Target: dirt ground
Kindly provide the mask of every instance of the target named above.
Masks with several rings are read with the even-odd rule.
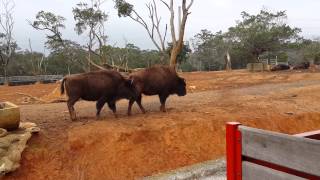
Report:
[[[246,125],[291,134],[320,129],[320,104],[318,100],[320,96],[320,73],[307,71],[291,71],[272,73],[268,72],[258,73],[251,73],[241,70],[229,72],[207,72],[185,73],[181,75],[187,79],[188,93],[185,97],[171,96],[167,103],[168,113],[159,112],[160,103],[157,97],[143,97],[143,103],[148,112],[143,115],[135,104],[132,117],[126,117],[127,101],[123,100],[117,103],[119,118],[115,118],[106,106],[103,112],[101,120],[95,120],[95,103],[82,101],[76,104],[76,110],[80,119],[74,122],[70,121],[65,103],[42,103],[51,101],[57,98],[59,84],[35,85],[10,87],[0,86],[0,100],[8,100],[21,105],[22,121],[29,121],[37,123],[43,131],[28,142],[29,146],[23,154],[21,168],[3,179],[110,179],[120,180],[135,179],[203,161],[216,159],[225,155],[225,121],[238,121]]]

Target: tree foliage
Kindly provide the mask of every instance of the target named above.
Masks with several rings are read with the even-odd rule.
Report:
[[[99,0],[91,0],[91,4],[83,3],[78,3],[76,7],[73,9],[73,13],[76,23],[75,27],[75,31],[80,35],[86,32],[88,37],[88,42],[86,46],[88,49],[88,58],[87,56],[88,64],[88,71],[90,71],[90,66],[93,65],[102,69],[102,67],[92,61],[92,54],[99,56],[100,60],[99,64],[104,61],[107,55],[103,54],[102,48],[106,43],[107,37],[105,34],[105,28],[104,24],[107,20],[107,14],[99,8],[103,3]],[[98,50],[99,48],[98,54],[95,50],[95,45],[98,41]]]
[[[63,17],[55,14],[51,12],[39,11],[36,16],[36,20],[32,22],[29,21],[30,25],[37,30],[40,30],[49,32],[51,34],[46,34],[47,41],[46,42],[47,47],[51,48],[52,49],[60,48],[63,44],[63,40],[62,36],[61,29],[65,29],[64,21],[67,20]]]
[[[177,63],[181,64],[185,62],[186,62],[189,57],[190,53],[192,52],[190,48],[189,43],[184,43],[183,47],[179,54],[177,56]],[[167,52],[169,55],[170,56],[171,56],[171,52],[172,52],[173,45],[172,43],[168,43]]]
[[[3,0],[1,1],[0,12],[0,64],[3,76],[5,77],[5,81],[6,81],[7,75],[7,70],[8,66],[11,61],[12,57],[14,54],[18,46],[17,45],[15,41],[13,36],[14,22],[14,14],[13,16],[15,4],[13,0]]]
[[[76,7],[74,8],[73,9],[74,18],[76,22],[75,30],[78,34],[82,34],[83,33],[87,30],[92,31],[92,32],[89,33],[96,33],[94,31],[107,20],[107,14],[101,10],[100,11],[99,5],[100,1],[92,1],[92,4],[90,5],[86,3],[78,3]]]
[[[118,11],[118,16],[121,17],[126,17],[131,15],[133,10],[133,5],[129,3],[124,0],[115,0],[115,7]]]
[[[226,35],[231,41],[241,47],[247,51],[253,56],[252,59],[253,61],[257,61],[259,55],[266,51],[277,51],[285,47],[293,41],[299,38],[298,33],[302,31],[298,28],[293,28],[286,24],[287,15],[285,11],[279,11],[275,13],[265,10],[261,10],[259,14],[255,15],[251,15],[246,12],[241,12],[242,20],[238,21],[236,26],[230,28]]]
[[[304,41],[303,45],[304,59],[308,61],[312,61],[316,64],[320,64],[320,39],[314,39],[316,40],[312,40]]]

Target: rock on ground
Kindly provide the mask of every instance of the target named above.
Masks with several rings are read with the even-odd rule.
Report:
[[[0,128],[1,133],[0,140],[0,177],[5,174],[9,172],[11,172],[17,169],[20,165],[21,155],[23,151],[27,146],[27,141],[31,138],[32,134],[33,133],[38,132],[41,130],[33,123],[20,123],[20,126],[18,130],[8,132],[5,130]]]

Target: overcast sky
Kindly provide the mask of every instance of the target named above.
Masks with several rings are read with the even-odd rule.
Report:
[[[320,4],[320,0],[229,0],[193,0],[195,1],[191,9],[191,13],[188,19],[186,30],[185,39],[188,40],[202,29],[207,29],[215,33],[220,30],[225,31],[231,26],[235,26],[235,21],[241,19],[240,14],[243,10],[252,14],[257,14],[263,6],[273,11],[286,10],[288,17],[288,23],[293,26],[302,28],[302,35],[309,38],[320,36],[320,15],[318,15]],[[15,0],[15,25],[14,34],[19,46],[23,49],[28,48],[28,39],[31,39],[33,48],[38,51],[43,51],[43,47],[45,40],[45,33],[33,29],[27,22],[27,20],[34,20],[36,13],[42,10],[49,11],[63,16],[67,19],[66,23],[66,28],[63,32],[63,37],[84,44],[86,40],[86,36],[78,36],[74,31],[74,22],[72,12],[72,8],[81,0]],[[133,43],[143,49],[153,49],[155,48],[142,26],[128,18],[119,18],[116,11],[112,0],[106,0],[103,8],[109,16],[106,26],[106,30],[108,37],[108,43],[114,45],[122,47],[125,42]],[[150,0],[129,0],[135,7],[138,12],[145,16],[147,12],[144,4]],[[168,10],[164,8],[162,4],[159,4],[159,13],[163,18],[163,23],[169,22],[169,17]],[[176,2],[181,2],[181,0],[176,0]]]

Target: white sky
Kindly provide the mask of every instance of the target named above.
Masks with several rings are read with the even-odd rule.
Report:
[[[226,31],[228,27],[235,25],[235,21],[241,19],[240,14],[243,10],[252,14],[257,14],[263,6],[273,11],[283,10],[287,10],[288,19],[288,23],[296,27],[302,28],[302,35],[309,38],[320,36],[320,15],[318,15],[320,4],[320,0],[228,0],[193,0],[195,1],[191,9],[191,13],[188,19],[185,36],[185,40],[188,40],[202,29],[207,29],[213,32],[221,31]],[[23,49],[28,48],[28,39],[31,38],[33,49],[39,51],[43,51],[43,47],[45,40],[45,36],[44,32],[36,31],[27,23],[27,19],[34,20],[36,13],[42,10],[49,11],[64,16],[67,20],[65,24],[67,28],[63,31],[63,37],[84,44],[86,40],[86,36],[78,36],[74,31],[74,22],[72,12],[72,8],[81,0],[15,0],[15,25],[14,34],[19,46]],[[125,42],[133,43],[143,49],[153,49],[155,48],[142,26],[128,18],[119,18],[116,11],[112,0],[106,0],[103,9],[109,14],[109,19],[106,24],[106,31],[109,38],[108,43],[112,45],[123,46]],[[127,0],[136,7],[134,8],[144,16],[147,12],[144,4],[150,0]],[[163,23],[169,23],[169,15],[168,11],[163,5],[159,3],[159,12],[163,17]],[[176,0],[176,2],[181,2],[181,0]],[[85,3],[89,0],[83,0]]]

